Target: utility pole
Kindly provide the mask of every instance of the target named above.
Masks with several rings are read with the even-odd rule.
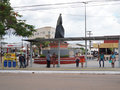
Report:
[[[91,32],[93,31],[87,31],[89,36],[89,37],[93,34]],[[91,40],[89,40],[89,48],[91,52]]]

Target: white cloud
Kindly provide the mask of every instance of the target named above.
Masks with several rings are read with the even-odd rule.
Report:
[[[120,28],[120,24],[117,20],[119,19],[115,16],[116,12],[113,12],[116,10],[113,10],[111,6],[104,6],[106,7],[101,7],[94,9],[96,8],[91,8],[95,10],[92,11],[92,15],[93,15],[97,16],[92,18],[91,16],[88,20],[88,28],[90,28],[94,30],[92,31],[96,34],[94,35],[119,35],[120,34],[119,30]],[[115,6],[118,7],[116,9],[120,7]]]
[[[48,10],[29,11],[19,11],[19,13],[23,15],[23,19],[27,20],[27,23],[34,25],[38,28],[45,26],[51,26],[56,27],[56,23],[60,12],[61,14],[62,12],[63,20],[63,25],[65,29],[65,37],[77,37],[84,36],[84,4],[73,4],[75,5],[70,5],[46,7]],[[120,30],[119,32],[120,26],[120,10],[119,12],[120,5],[117,4],[109,5],[113,3],[114,2],[109,3],[111,2],[98,2],[92,3],[92,2],[87,4],[87,29],[88,31],[91,30],[94,36],[101,35],[116,35],[120,34]],[[11,4],[13,7],[31,5],[48,4],[60,3],[73,2],[80,1],[78,2],[87,1],[85,0],[10,0]],[[36,9],[43,9],[43,7],[40,7]],[[108,5],[102,5],[104,4],[110,4]],[[54,7],[53,8],[55,9],[49,9],[50,8]],[[96,5],[98,6],[95,6]]]

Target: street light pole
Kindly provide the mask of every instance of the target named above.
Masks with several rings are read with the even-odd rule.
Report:
[[[87,32],[86,23],[86,4],[88,4],[88,2],[83,2],[85,5],[85,58],[86,64],[85,62],[85,67],[87,67],[87,44],[86,35],[87,37],[86,30]]]

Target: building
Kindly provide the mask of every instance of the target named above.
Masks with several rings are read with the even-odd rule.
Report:
[[[28,38],[30,39],[43,38],[47,39],[56,37],[55,36],[55,28],[49,26],[45,26],[47,27],[44,27],[36,29],[36,32],[34,32],[32,37]],[[77,48],[75,51],[76,46],[78,48],[81,46],[75,45],[77,46],[73,45],[75,46],[71,45],[70,45],[66,42],[61,42],[60,45],[60,52],[62,56],[63,56],[67,55],[65,56],[69,55],[70,57],[74,57],[74,56],[76,52],[80,52],[80,48],[79,51]],[[49,53],[54,53],[54,51],[57,55],[58,53],[58,42],[52,42],[48,45],[50,46],[43,49],[42,47],[42,51],[41,54],[46,55],[49,50],[51,52]],[[35,52],[40,53],[38,51]],[[36,47],[35,45],[34,48]]]
[[[54,38],[55,34],[55,28],[49,26],[45,26],[47,27],[44,27],[36,29],[36,32],[33,33],[33,36],[30,37],[30,39],[41,38],[49,39],[50,38]]]
[[[94,49],[95,48],[98,48],[100,52],[104,52],[105,54],[109,54],[113,51],[117,53],[118,53],[118,40],[104,40],[104,43],[97,44],[93,44]]]

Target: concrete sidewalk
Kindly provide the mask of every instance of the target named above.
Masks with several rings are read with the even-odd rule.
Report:
[[[4,70],[1,66],[0,69],[0,73],[71,73],[86,74],[119,74],[120,76],[120,68],[118,66],[118,61],[116,61],[115,68],[111,68],[111,64],[107,61],[105,63],[105,67],[103,68],[99,68],[99,66],[98,62],[94,60],[89,60],[87,64],[88,64],[87,68],[83,67],[85,68],[77,67],[79,68],[74,67],[77,65],[73,64],[61,64],[60,67],[57,67],[57,64],[55,68],[54,69],[52,64],[51,67],[52,68],[46,68],[46,65],[44,64],[34,64],[33,62],[32,67],[28,66],[27,68],[4,68]]]
[[[116,75],[120,75],[120,68],[77,68],[73,67],[75,68],[71,67],[66,67],[62,68],[64,67],[54,68],[48,68],[44,67],[40,68],[36,67],[38,68],[34,67],[28,67],[26,68],[15,68],[17,69],[13,68],[5,68],[0,70],[0,73],[31,73],[35,74],[33,73],[46,74],[57,74],[57,73],[61,74],[61,73],[65,74],[69,73],[68,74],[72,73],[70,74],[76,74],[74,73],[79,74],[110,74],[114,75],[112,74]]]

